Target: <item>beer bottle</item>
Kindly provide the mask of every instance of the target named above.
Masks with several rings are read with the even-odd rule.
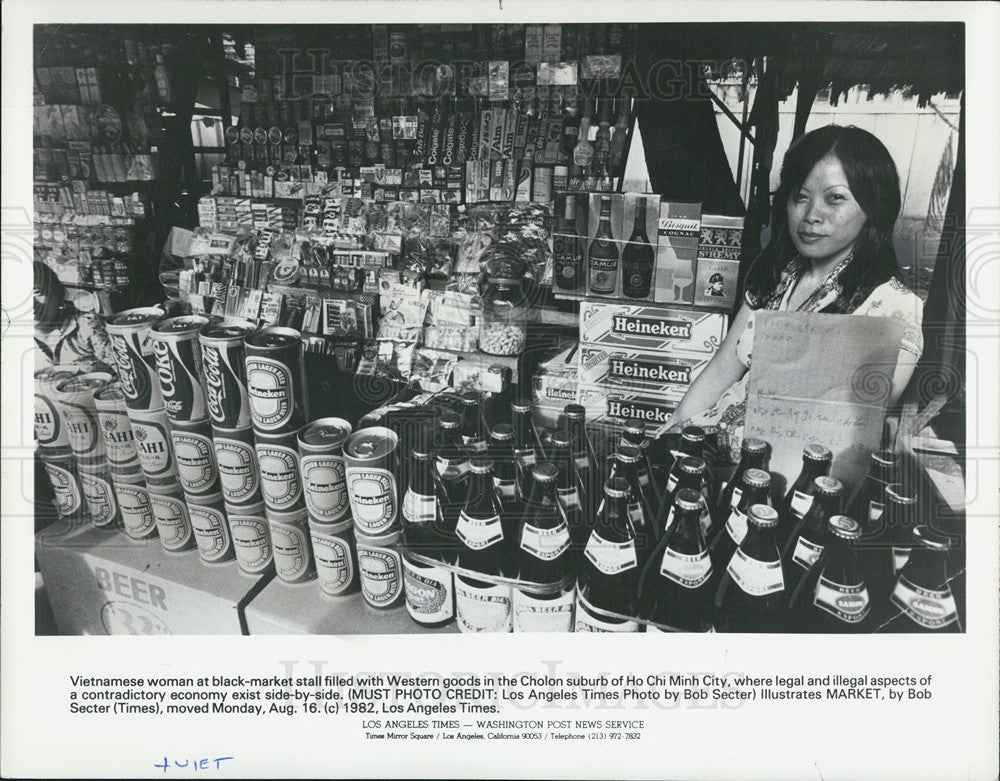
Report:
[[[621,446],[616,452],[609,478],[621,477],[629,484],[628,512],[637,535],[644,538],[647,548],[651,548],[659,538],[661,529],[656,523],[656,505],[651,503],[652,499],[648,493],[642,489],[638,479],[638,466],[641,457],[639,451],[631,445]],[[602,507],[596,511],[600,514]]]
[[[532,421],[531,404],[527,399],[519,398],[512,403],[511,423],[514,430],[514,453],[518,469],[520,494],[522,498],[526,498],[531,481],[531,471],[538,460],[537,442]]]
[[[651,288],[654,264],[654,249],[647,235],[646,222],[646,199],[642,197],[636,199],[635,213],[632,233],[622,252],[623,292],[626,297],[638,299],[648,298]]]
[[[885,503],[885,491],[888,485],[898,482],[899,460],[892,451],[880,450],[871,454],[869,471],[861,488],[851,500],[846,509],[847,512],[860,519],[863,535],[881,517]]]
[[[553,234],[553,278],[555,286],[560,290],[571,291],[578,291],[583,283],[582,260],[579,235],[576,221],[577,209],[577,198],[575,194],[567,194],[563,196],[564,206],[561,213],[562,219],[557,232]]]
[[[741,455],[739,463],[729,480],[722,483],[716,506],[718,517],[727,517],[730,509],[738,504],[742,493],[742,477],[747,470],[753,468],[768,471],[769,461],[769,444],[760,438],[746,437],[741,444]]]
[[[471,460],[469,489],[466,501],[458,520],[456,532],[460,545],[457,562],[459,567],[471,573],[498,576],[509,570],[509,564],[504,561],[505,546],[501,510],[493,485],[493,461],[487,457],[477,456]],[[457,622],[462,632],[511,632],[511,587],[476,578],[467,574],[457,574],[455,581]]]
[[[778,520],[778,513],[770,505],[754,504],[749,509],[746,535],[726,568],[715,596],[715,629],[720,632],[782,632],[786,627],[788,599],[785,590],[781,562],[774,536]]]
[[[667,471],[667,479],[664,494],[670,494],[676,489],[676,485],[679,478],[679,461],[686,456],[693,456],[704,460],[704,447],[706,436],[705,431],[699,426],[686,426],[682,431],[678,451],[671,450],[669,456],[670,461]]]
[[[515,632],[537,631],[568,632],[572,628],[573,588],[571,577],[574,571],[568,526],[556,495],[557,468],[551,464],[538,464],[532,470],[532,486],[527,500],[518,535],[517,568],[518,579],[546,586],[545,591],[517,587],[513,592],[513,628]]]
[[[824,550],[815,564],[792,592],[790,601],[791,627],[795,632],[812,633],[866,633],[871,631],[873,625],[869,594],[858,562],[854,544],[861,534],[857,521],[842,515],[833,515],[828,519]]]
[[[589,293],[599,295],[614,295],[617,291],[620,254],[611,226],[611,195],[600,195],[599,223],[594,237],[590,244],[588,253],[589,285]]]
[[[402,525],[407,549],[433,558],[442,558],[440,531],[442,527],[441,515],[445,504],[442,495],[443,490],[437,478],[434,466],[435,455],[429,438],[420,438],[411,449],[411,462],[408,484],[401,507]]]
[[[453,538],[458,516],[467,495],[469,467],[469,453],[460,439],[461,416],[454,410],[444,409],[439,418],[436,468],[443,491],[442,530],[449,538]]]
[[[948,552],[951,546],[949,538],[925,525],[920,525],[912,530],[912,552],[897,578],[891,596],[891,613],[885,624],[879,627],[879,631],[906,633],[913,632],[963,632],[955,600],[950,588],[947,564]]]
[[[599,500],[595,495],[599,492],[594,488],[597,481],[597,470],[592,447],[586,429],[586,415],[585,408],[579,404],[572,403],[565,406],[564,410],[567,429],[571,435],[572,447],[572,453],[581,490],[581,498],[585,506],[595,507]]]
[[[717,577],[721,578],[732,557],[746,535],[749,508],[758,504],[770,505],[770,473],[757,469],[749,469],[744,473],[742,494],[739,504],[730,511],[723,523],[721,515],[718,531],[714,531],[710,546],[710,552]]]
[[[814,480],[812,493],[814,498],[812,504],[791,534],[782,552],[785,581],[791,594],[802,579],[815,564],[825,547],[828,522],[831,517],[840,513],[841,496],[843,487],[839,480],[831,477],[819,477]]]
[[[796,525],[812,503],[812,488],[817,477],[829,475],[832,458],[832,452],[823,445],[811,444],[804,447],[801,473],[778,505],[779,517],[779,526],[776,537],[779,548],[783,548]]]
[[[710,534],[713,528],[713,520],[709,511],[706,497],[707,491],[707,483],[706,478],[707,466],[701,458],[686,456],[679,461],[679,477],[673,492],[667,493],[660,508],[657,528],[661,534],[669,529],[674,520],[674,506],[676,494],[683,490],[692,490],[698,493],[704,499],[700,515],[700,522],[706,535]]]
[[[653,553],[647,565],[640,595],[640,600],[651,607],[645,614],[653,621],[676,631],[706,632],[712,630],[712,565],[701,520],[705,500],[699,492],[687,488],[678,490],[673,501],[673,522],[657,549],[662,551],[662,558]],[[658,565],[658,572],[651,569]]]
[[[573,550],[581,556],[594,524],[592,519],[585,516],[579,490],[579,483],[576,473],[576,465],[572,455],[572,439],[567,431],[557,431],[553,434],[551,456],[548,463],[557,469],[556,488],[557,499],[566,518]]]
[[[639,478],[640,484],[649,488],[655,498],[657,509],[662,499],[659,489],[656,483],[648,452],[649,442],[646,436],[645,425],[637,421],[628,421],[625,426],[620,439],[620,445],[631,445],[639,449],[642,457],[639,466]]]
[[[514,555],[517,542],[517,533],[523,510],[523,500],[517,491],[517,469],[513,453],[514,431],[510,424],[498,424],[491,431],[489,441],[489,454],[494,464],[494,487],[500,504],[505,540],[508,547],[507,558],[511,559]]]
[[[461,439],[466,448],[473,454],[484,454],[487,450],[487,440],[481,407],[482,397],[478,391],[470,389],[463,392],[460,396],[463,407],[463,418],[461,434]]]
[[[885,507],[883,515],[887,532],[888,541],[891,547],[893,574],[897,575],[904,568],[913,547],[913,530],[918,524],[919,517],[917,492],[899,483],[887,485],[885,492]]]
[[[636,615],[638,577],[644,556],[638,545],[628,512],[629,487],[627,482],[619,477],[608,481],[605,486],[602,513],[587,542],[578,577],[575,631],[603,631],[638,632],[638,622],[626,618],[607,616],[597,611],[605,611],[623,616]]]

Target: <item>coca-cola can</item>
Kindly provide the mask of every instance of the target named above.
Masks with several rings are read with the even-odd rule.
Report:
[[[402,558],[399,548],[400,531],[396,530],[385,535],[372,536],[355,532],[361,590],[365,601],[374,608],[384,609],[396,606],[403,600],[404,594]]]
[[[205,497],[197,497],[185,496],[192,527],[200,558],[205,562],[211,564],[222,563],[233,559],[235,555],[223,501],[221,493]]]
[[[41,451],[40,456],[54,493],[54,502],[57,513],[61,519],[66,520],[79,517],[81,513],[85,511],[85,507],[82,487],[80,483],[75,457],[70,453],[58,455],[48,453]]]
[[[147,487],[152,511],[160,540],[165,550],[172,552],[184,552],[196,546],[187,504],[179,484],[157,488]]]
[[[250,405],[246,377],[246,336],[257,329],[244,321],[226,320],[206,327],[200,334],[208,415],[214,427],[225,429],[242,429],[251,425]]]
[[[306,507],[311,521],[328,524],[338,522],[350,513],[350,507],[346,487],[343,445],[352,430],[350,423],[340,418],[324,418],[309,423],[298,432],[298,447],[300,455],[300,469]]]
[[[260,488],[260,470],[256,452],[253,429],[249,427],[232,430],[221,429],[213,427],[213,438],[222,491],[227,505],[237,506],[252,505],[262,502],[262,496]]]
[[[114,480],[114,491],[117,498],[125,533],[130,537],[137,540],[146,539],[157,535],[156,523],[153,514],[148,492],[144,485],[121,482]]]
[[[238,565],[243,572],[252,575],[258,575],[266,572],[273,566],[273,554],[269,527],[263,503],[238,507],[230,506],[227,502],[226,510],[236,558]]]
[[[297,449],[297,431],[275,436],[268,436],[257,431],[254,436],[257,459],[259,466],[261,491],[265,505],[270,511],[282,513],[292,512],[304,507],[303,491],[299,467],[299,457]]]
[[[331,524],[317,523],[313,518],[309,518],[309,528],[319,584],[323,593],[332,596],[342,596],[353,593],[360,588],[359,579],[356,542],[351,519]]]
[[[355,432],[348,437],[343,446],[345,465],[345,477],[352,515],[357,533],[374,537],[399,529],[399,511],[398,490],[396,481],[398,442],[396,433],[385,427],[369,427]]]
[[[246,337],[246,378],[251,418],[256,432],[274,435],[298,430],[305,421],[305,392],[301,333],[293,329],[276,327],[257,330]]]
[[[175,485],[178,481],[178,471],[170,435],[170,424],[164,409],[147,411],[131,410],[129,418],[132,426],[133,434],[141,468],[147,485],[150,489]]]
[[[134,410],[155,410],[163,407],[163,400],[156,374],[155,360],[150,335],[151,327],[165,315],[158,307],[144,307],[127,310],[111,317],[106,324],[106,329],[115,357],[122,390],[128,407]]]
[[[135,444],[134,435],[125,402],[125,398],[119,383],[115,382],[100,389],[93,396],[103,438],[107,460],[113,475],[116,471],[131,472],[139,469],[140,465],[138,453]]]
[[[171,438],[179,479],[185,494],[190,497],[208,496],[219,492],[219,473],[216,462],[212,428],[207,419],[199,422],[182,423],[177,420],[171,424]]]
[[[55,398],[65,425],[70,447],[80,465],[99,465],[106,464],[106,451],[94,399],[95,393],[113,382],[113,376],[107,372],[92,372],[61,380],[54,387]]]
[[[266,513],[270,528],[274,562],[277,576],[286,583],[299,583],[314,579],[317,575],[309,533],[306,510],[302,509],[289,513],[274,512],[266,508]]]
[[[96,465],[86,466],[78,463],[78,471],[84,499],[87,505],[91,521],[94,526],[101,528],[111,528],[121,525],[121,516],[110,473],[105,465]]]
[[[167,415],[172,421],[183,422],[199,421],[209,418],[205,394],[202,384],[203,364],[199,338],[202,330],[211,321],[200,314],[163,319],[153,326],[150,334],[153,344],[158,381]]]

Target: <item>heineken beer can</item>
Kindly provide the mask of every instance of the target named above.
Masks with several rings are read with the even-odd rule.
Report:
[[[44,468],[47,474],[54,493],[54,502],[57,513],[64,520],[76,517],[85,509],[83,491],[81,486],[75,457],[70,453],[58,455],[51,455],[42,450],[40,457]]]
[[[115,480],[113,484],[125,532],[130,537],[137,540],[145,539],[155,536],[157,532],[156,524],[148,492],[144,485],[122,482]]]
[[[341,418],[323,418],[307,424],[298,432],[298,448],[300,455],[300,470],[306,507],[311,521],[315,521],[321,524],[329,524],[339,522],[350,513],[350,505],[347,495],[343,454],[343,444],[351,432],[351,424]]]
[[[296,431],[271,437],[257,431],[254,436],[256,453],[260,471],[260,484],[264,502],[269,511],[281,513],[292,512],[304,507],[302,484],[299,468],[299,460]]]
[[[175,485],[155,488],[147,487],[153,516],[161,543],[166,551],[173,552],[183,552],[196,546],[187,505],[179,485]]]
[[[117,500],[109,472],[106,465],[88,466],[78,464],[79,476],[83,494],[93,525],[102,528],[110,528],[121,525],[121,517]]]
[[[253,326],[242,321],[227,320],[204,327],[200,336],[204,374],[207,409],[213,427],[232,430],[251,426],[250,406],[246,377],[246,336],[256,330]]]
[[[396,482],[398,437],[392,430],[382,427],[370,427],[353,432],[344,443],[345,478],[352,516],[358,534],[373,536],[389,533],[399,528],[399,513],[398,490]]]
[[[382,609],[396,606],[403,600],[404,594],[402,559],[399,547],[400,530],[396,530],[387,534],[372,536],[356,533],[357,551],[361,590],[365,601],[372,607]]]
[[[176,421],[171,424],[171,438],[179,479],[185,494],[189,497],[198,497],[219,493],[219,474],[217,466],[211,426],[206,419],[200,422],[183,423]]]
[[[163,400],[156,374],[155,360],[150,335],[152,325],[164,317],[163,311],[156,307],[144,307],[124,311],[113,316],[106,322],[106,329],[115,357],[122,390],[128,407],[134,410],[155,410],[163,407]]]
[[[352,519],[332,524],[317,523],[314,519],[309,518],[309,528],[319,584],[323,593],[332,596],[341,596],[353,593],[359,589],[359,579],[356,543]]]
[[[246,427],[241,429],[229,430],[213,428],[213,440],[222,491],[226,504],[232,506],[254,505],[262,501],[260,486],[260,469],[255,448],[254,434],[252,428]]]
[[[238,507],[230,506],[227,502],[226,510],[237,563],[242,571],[251,575],[259,575],[269,570],[273,564],[273,555],[270,531],[263,503]]]
[[[276,574],[283,581],[289,583],[300,583],[316,578],[316,570],[308,527],[306,511],[302,509],[289,513],[283,513],[266,510],[271,538]]]
[[[156,364],[156,371],[165,409],[171,421],[182,422],[200,421],[208,418],[206,398],[202,384],[203,370],[201,348],[199,339],[201,331],[210,322],[207,317],[195,315],[163,319],[154,325],[150,332]]]
[[[257,330],[246,337],[246,378],[251,418],[256,432],[273,435],[299,430],[305,421],[305,392],[301,333],[293,329],[277,327]]]
[[[194,536],[200,557],[204,562],[212,564],[221,563],[231,560],[235,555],[221,493],[205,497],[195,497],[185,496]]]

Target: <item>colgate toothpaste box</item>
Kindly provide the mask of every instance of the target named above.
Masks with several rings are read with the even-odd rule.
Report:
[[[711,355],[674,354],[666,351],[652,352],[623,347],[582,345],[578,354],[578,377],[581,384],[641,390],[648,393],[680,400],[692,382],[710,361]]]
[[[728,319],[724,314],[711,312],[698,312],[652,305],[596,302],[582,302],[580,312],[580,344],[625,347],[648,351],[663,351],[673,355],[713,356],[727,333]]]
[[[586,409],[588,422],[605,423],[618,427],[623,427],[631,421],[639,421],[646,425],[648,435],[654,438],[667,429],[671,422],[671,416],[679,401],[661,396],[653,395],[632,389],[597,386],[580,385],[578,393],[580,402]]]

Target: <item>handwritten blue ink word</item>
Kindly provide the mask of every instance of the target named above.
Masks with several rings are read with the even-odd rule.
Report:
[[[162,769],[165,773],[170,769],[174,768],[179,769],[208,770],[213,769],[209,764],[214,762],[214,769],[218,770],[223,761],[235,759],[228,756],[211,759],[207,758],[178,761],[179,760],[170,761],[165,756],[162,764],[158,763],[154,763],[154,767]]]

